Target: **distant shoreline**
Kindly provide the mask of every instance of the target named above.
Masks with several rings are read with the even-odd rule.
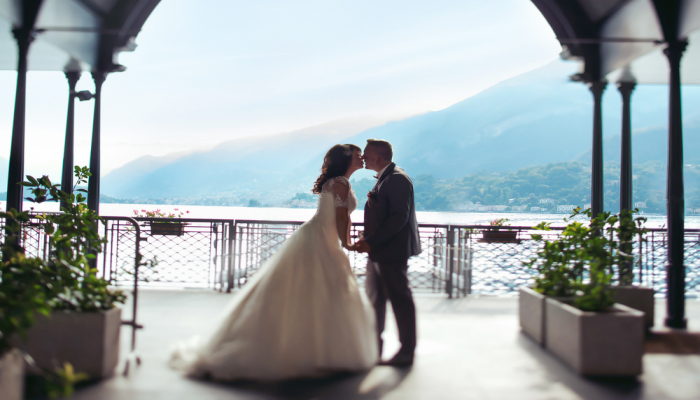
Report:
[[[133,211],[162,209],[161,210],[171,212],[175,209],[190,211],[189,218],[251,220],[308,221],[315,213],[315,209],[264,207],[208,206],[157,205],[153,204],[126,204],[100,203],[100,214],[104,216],[134,216]],[[498,212],[471,212],[417,211],[418,223],[437,224],[468,225],[486,225],[491,221],[498,218],[508,218],[511,226],[534,226],[542,222],[552,222],[553,226],[565,226],[563,219],[569,214],[563,213]],[[648,220],[647,227],[654,228],[660,228],[666,224],[666,216],[662,214],[644,214]],[[685,219],[685,227],[689,229],[700,229],[700,215],[688,215]],[[39,205],[34,205],[36,211],[58,211],[58,204],[43,203]],[[363,222],[363,210],[359,209],[353,212],[351,216],[353,222]],[[4,207],[4,202],[0,202],[0,206]],[[24,203],[27,209],[30,204]]]

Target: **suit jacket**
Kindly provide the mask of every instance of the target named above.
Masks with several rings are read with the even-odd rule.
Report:
[[[368,199],[364,209],[364,222],[365,226],[364,239],[370,246],[369,258],[373,261],[384,262],[406,260],[410,257],[421,253],[421,248],[414,202],[414,190],[412,182],[404,170],[391,163],[379,178],[373,189],[375,193],[374,199]]]

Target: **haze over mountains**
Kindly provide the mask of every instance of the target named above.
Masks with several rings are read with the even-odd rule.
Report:
[[[127,164],[103,177],[102,193],[113,197],[135,199],[211,196],[256,198],[264,202],[276,202],[291,198],[296,192],[308,192],[318,173],[324,152],[335,143],[356,143],[362,147],[368,138],[381,138],[391,141],[395,149],[395,161],[413,176],[427,174],[439,179],[455,179],[478,171],[503,172],[536,165],[573,160],[588,162],[590,158],[592,107],[592,96],[584,84],[568,82],[567,77],[575,72],[575,65],[561,61],[555,61],[540,68],[505,81],[448,108],[369,128],[376,120],[315,127],[279,135],[239,139],[223,143],[208,151],[159,157],[143,157]],[[632,96],[634,163],[657,160],[666,163],[667,88],[663,86],[640,86]],[[697,88],[683,88],[686,163],[700,163],[700,92]],[[615,85],[609,85],[604,98],[605,161],[619,159],[619,141],[621,101]],[[358,177],[371,175],[363,170]]]

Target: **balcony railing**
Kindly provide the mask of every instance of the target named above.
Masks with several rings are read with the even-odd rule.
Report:
[[[209,288],[226,292],[241,287],[251,278],[303,222],[290,221],[137,218],[141,231],[140,251],[146,259],[156,259],[159,263],[153,268],[142,268],[139,272],[140,285],[148,287]],[[444,293],[451,297],[472,294],[497,295],[515,295],[518,287],[531,281],[534,272],[523,266],[524,262],[536,256],[543,243],[531,239],[535,232],[549,239],[557,239],[563,228],[554,228],[550,231],[538,231],[530,227],[497,227],[473,225],[418,224],[423,252],[409,260],[409,281],[412,288],[419,292]],[[100,228],[107,241],[103,252],[98,258],[98,264],[106,276],[121,286],[132,286],[135,257],[136,233],[131,221],[105,216],[105,225]],[[640,240],[633,243],[635,282],[654,288],[661,297],[666,291],[667,234],[664,229],[652,229]],[[686,296],[700,298],[700,229],[687,229],[685,234]],[[28,254],[46,257],[47,240],[35,220],[23,227],[23,241]],[[364,283],[367,258],[365,254],[348,252],[351,264],[360,284]],[[353,223],[350,234],[354,238],[359,237],[364,228],[363,223]]]

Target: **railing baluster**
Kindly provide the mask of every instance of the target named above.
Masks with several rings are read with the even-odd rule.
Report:
[[[234,270],[234,266],[236,254],[236,228],[235,221],[229,221],[229,226],[228,230],[229,234],[228,245],[229,258],[227,264],[228,264],[227,289],[227,293],[230,293],[233,287]]]
[[[454,238],[455,232],[453,227],[447,227],[446,250],[447,271],[446,286],[446,293],[448,294],[448,298],[452,298],[453,284],[454,260]]]

